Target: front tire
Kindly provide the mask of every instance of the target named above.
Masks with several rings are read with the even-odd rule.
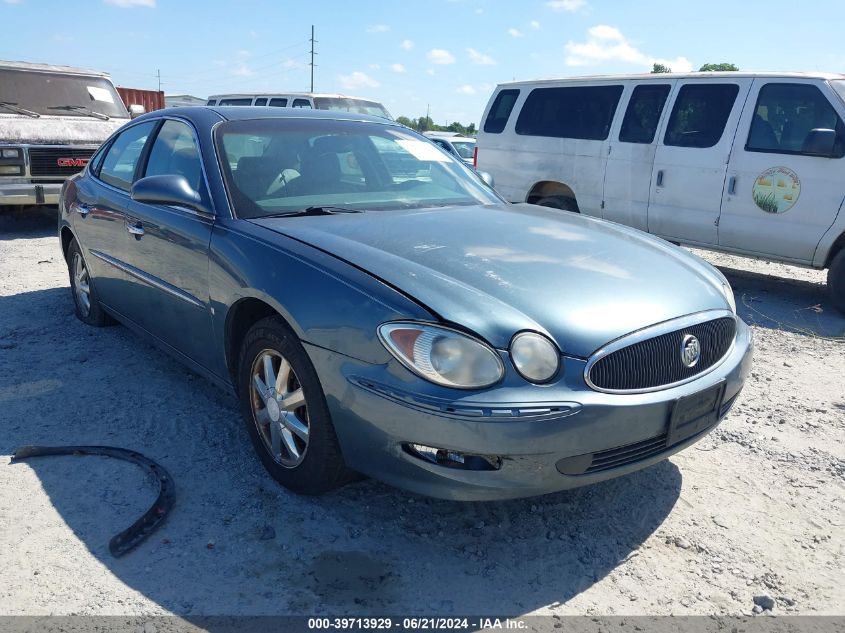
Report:
[[[101,308],[92,278],[80,247],[75,237],[70,243],[67,253],[67,262],[70,280],[70,285],[75,307],[75,314],[80,321],[95,327],[103,327],[111,323],[111,319]]]
[[[351,473],[345,465],[322,388],[315,370],[302,345],[280,317],[270,317],[255,324],[246,335],[239,358],[238,387],[242,413],[252,444],[261,463],[274,479],[295,493],[312,495],[327,492],[349,481]]]
[[[827,279],[828,293],[833,304],[841,313],[845,314],[845,248],[843,248],[833,259],[828,270]]]

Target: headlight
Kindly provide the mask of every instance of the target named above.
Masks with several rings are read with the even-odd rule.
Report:
[[[726,281],[722,281],[722,291],[725,298],[729,305],[732,312],[736,315],[736,306],[735,297],[732,289]]]
[[[21,152],[20,148],[2,148],[0,151],[0,158],[16,159],[21,157],[20,151]]]
[[[378,329],[380,339],[387,349],[402,363],[412,371],[423,378],[439,385],[458,388],[484,388],[497,382],[504,376],[504,367],[499,354],[486,344],[461,332],[438,326],[416,323],[394,323],[382,324]]]
[[[515,336],[511,343],[510,352],[513,363],[517,370],[523,377],[532,382],[541,383],[549,381],[558,371],[560,363],[560,353],[552,341],[540,334],[532,332],[523,332]]]

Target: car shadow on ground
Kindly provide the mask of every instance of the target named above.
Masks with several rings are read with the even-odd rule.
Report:
[[[165,525],[132,553],[116,560],[108,552],[109,538],[139,517],[155,498],[155,487],[134,464],[97,457],[54,457],[0,464],[1,469],[15,469],[26,497],[0,511],[28,535],[15,542],[19,550],[33,553],[20,559],[22,583],[36,572],[62,575],[62,568],[85,565],[64,580],[75,583],[88,574],[102,596],[117,581],[168,611],[192,618],[209,615],[315,613],[344,615],[486,613],[517,614],[568,601],[614,571],[661,525],[679,498],[683,475],[669,460],[627,477],[589,487],[530,499],[501,502],[463,503],[422,498],[366,479],[319,498],[296,497],[274,483],[255,461],[233,397],[208,384],[122,327],[91,329],[75,320],[66,287],[0,297],[0,321],[9,324],[0,334],[0,453],[9,455],[20,445],[110,445],[137,450],[165,466],[175,479],[177,502]],[[106,611],[121,612],[124,603],[106,603]],[[45,518],[54,508],[61,520]]]
[[[57,233],[58,212],[57,207],[44,207],[33,207],[20,210],[6,211],[0,210],[0,241],[19,239],[28,239],[51,236]]]
[[[845,337],[845,317],[832,304],[825,284],[758,273],[721,266],[719,268],[729,281],[734,291],[739,316],[748,324],[766,328],[783,330],[810,336],[833,337]]]

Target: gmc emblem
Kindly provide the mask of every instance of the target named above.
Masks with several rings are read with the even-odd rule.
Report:
[[[86,166],[90,159],[86,158],[57,158],[57,165],[60,167],[78,167],[82,168]]]

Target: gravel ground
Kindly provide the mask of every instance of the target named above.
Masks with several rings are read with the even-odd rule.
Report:
[[[756,343],[755,368],[737,405],[719,428],[694,447],[643,472],[592,487],[525,500],[489,503],[456,503],[421,498],[366,479],[319,499],[295,497],[273,483],[254,459],[233,399],[122,328],[91,329],[74,319],[66,272],[51,217],[35,215],[0,221],[0,615],[203,615],[321,613],[344,615],[431,613],[680,614],[751,614],[757,598],[768,594],[774,613],[843,614],[843,509],[845,462],[845,320],[826,302],[822,273],[713,254],[702,254],[726,273],[736,291],[740,314],[753,325]],[[154,487],[132,464],[96,457],[57,457],[10,465],[8,456],[22,444],[106,444],[136,449],[164,465],[175,478],[178,502],[166,524],[150,540],[120,560],[108,555],[108,539],[138,517],[154,499]]]

